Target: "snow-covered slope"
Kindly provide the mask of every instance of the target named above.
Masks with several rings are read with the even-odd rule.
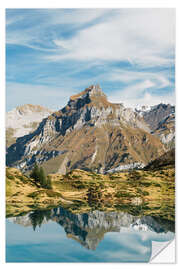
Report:
[[[7,140],[9,140],[9,142],[15,138],[21,137],[28,134],[29,133],[36,129],[38,124],[42,121],[42,119],[46,117],[53,112],[47,108],[37,105],[26,104],[26,105],[16,107],[16,108],[11,111],[7,112],[6,116],[6,120]]]

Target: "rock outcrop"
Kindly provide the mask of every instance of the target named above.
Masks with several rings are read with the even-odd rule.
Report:
[[[148,125],[151,130],[151,133],[156,136],[160,138],[161,142],[165,145],[166,149],[169,150],[175,147],[175,106],[168,104],[162,104],[162,103],[155,106],[147,107],[144,106],[140,109],[136,109],[136,112],[143,117],[144,120]]]
[[[107,173],[112,173],[126,170],[141,169],[145,167],[145,164],[138,162],[134,163],[132,163],[125,165],[121,165],[115,168],[108,170]]]

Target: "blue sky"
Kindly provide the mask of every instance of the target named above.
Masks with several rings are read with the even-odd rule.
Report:
[[[124,102],[127,106],[148,105],[154,105],[160,102],[175,104],[175,9],[137,9],[132,9],[6,9],[6,107],[8,111],[19,105],[29,103],[42,105],[55,110],[62,108],[67,102],[70,95],[80,92],[92,84],[99,83],[111,102]]]

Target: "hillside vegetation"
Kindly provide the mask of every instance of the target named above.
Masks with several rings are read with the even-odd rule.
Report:
[[[12,168],[7,168],[6,176],[7,216],[16,215],[33,209],[50,208],[61,205],[69,209],[74,212],[85,212],[96,209],[100,209],[106,211],[118,210],[127,211],[135,215],[139,214],[160,216],[174,221],[174,206],[175,184],[175,172],[174,165],[167,165],[157,169],[127,171],[111,174],[104,175],[77,169],[70,172],[65,175],[55,174],[50,174],[48,177],[50,178],[52,187],[51,189],[43,188],[36,183],[33,179],[22,174],[19,170]]]

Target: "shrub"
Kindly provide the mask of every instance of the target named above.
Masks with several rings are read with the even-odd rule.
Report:
[[[33,198],[37,197],[38,193],[37,192],[33,192],[29,194],[28,193],[28,197]]]
[[[46,183],[46,188],[48,189],[52,189],[52,183],[50,177],[48,175]]]
[[[12,175],[7,175],[7,178],[11,180],[15,179],[16,178]]]
[[[149,192],[145,191],[142,191],[142,195],[146,196],[149,195]]]
[[[141,178],[141,174],[137,171],[131,171],[129,174],[130,179],[139,180]]]

